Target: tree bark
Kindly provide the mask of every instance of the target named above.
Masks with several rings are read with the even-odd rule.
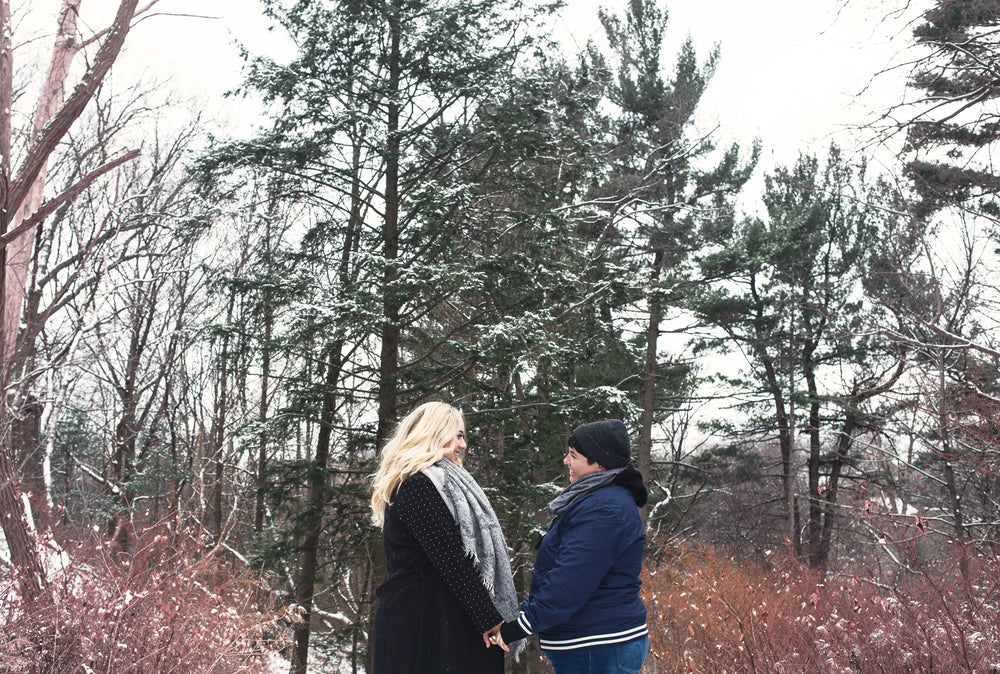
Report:
[[[36,527],[40,530],[47,528],[50,523],[47,490],[44,467],[45,450],[43,446],[41,429],[42,405],[35,397],[29,395],[18,407],[18,411],[12,414],[11,445],[22,475],[23,486],[27,491],[28,500]]]
[[[134,494],[129,484],[134,475],[137,455],[137,437],[142,427],[139,408],[143,387],[140,381],[140,370],[143,360],[143,355],[147,353],[156,314],[156,303],[159,292],[158,286],[147,287],[148,283],[141,282],[136,284],[132,301],[132,319],[125,370],[117,385],[122,407],[122,412],[115,432],[114,453],[111,465],[111,481],[121,491],[118,495],[124,511],[130,511],[134,500]],[[131,537],[128,530],[119,520],[108,523],[117,536],[119,549],[125,549],[130,545]]]
[[[820,417],[821,404],[819,398],[814,368],[812,362],[811,349],[803,357],[803,369],[810,401],[808,417],[809,427],[808,488],[808,520],[807,525],[808,547],[808,561],[812,568],[822,568],[822,517],[824,510],[820,482],[821,454]]]
[[[236,288],[231,289],[226,314],[226,320],[219,358],[220,362],[220,370],[213,414],[212,442],[213,458],[215,465],[212,506],[213,512],[213,522],[216,528],[216,545],[221,544],[224,535],[223,492],[225,461],[225,427],[229,404],[228,398],[229,380],[229,334],[236,297]]]
[[[663,309],[658,294],[660,278],[665,255],[663,249],[656,249],[654,256],[650,279],[650,287],[645,357],[641,378],[642,383],[641,402],[642,406],[640,416],[637,442],[638,468],[646,485],[650,486],[652,462],[652,429],[655,408],[658,364],[658,340]],[[639,510],[644,523],[648,514],[649,507],[645,506]]]
[[[0,450],[0,513],[2,513],[2,527],[11,555],[12,566],[16,569],[21,593],[26,600],[31,601],[39,597],[47,584],[47,579],[42,565],[38,546],[29,523],[29,515],[20,496],[20,490],[15,482],[12,465],[6,452]],[[5,405],[0,405],[0,427],[9,428]]]
[[[13,69],[12,30],[9,0],[0,0],[0,237],[8,232],[40,198],[44,188],[44,171],[49,157],[75,120],[80,116],[121,50],[139,0],[122,0],[112,27],[80,84],[66,101],[62,102],[62,86],[74,51],[75,23],[80,0],[64,0],[60,11],[57,41],[49,71],[36,111],[29,147],[16,176],[12,176],[11,162]],[[39,550],[29,528],[29,518],[16,486],[12,456],[11,420],[3,404],[0,419],[0,519],[16,567],[20,569],[22,591],[27,599],[36,598],[47,585]],[[17,240],[0,247],[0,391],[7,392],[13,373],[14,348],[30,256],[31,230],[26,230]]]
[[[303,541],[299,574],[295,589],[296,603],[302,610],[303,622],[294,629],[295,642],[291,674],[306,674],[307,667],[314,593],[317,572],[319,567],[319,555],[320,539],[323,528],[323,515],[327,491],[327,473],[336,403],[336,385],[342,369],[342,343],[337,342],[329,346],[326,361],[326,373],[316,451],[308,476],[307,512],[310,518],[309,529]]]
[[[756,277],[750,277],[750,291],[757,304],[755,327],[755,335],[757,355],[764,369],[765,380],[772,391],[782,463],[783,497],[786,504],[786,538],[794,554],[798,556],[801,552],[796,495],[794,488],[794,415],[789,413],[785,400],[781,392],[781,387],[773,360],[763,345],[768,344],[767,337],[760,327],[763,323],[762,302],[757,292]]]
[[[55,115],[64,98],[65,85],[71,63],[80,48],[77,27],[77,22],[81,0],[64,0],[59,12],[55,44],[34,115],[29,143],[34,144],[41,134],[45,126]],[[33,241],[33,232],[24,231],[7,245],[6,270],[4,288],[4,319],[2,329],[5,353],[12,354],[21,313],[19,309],[23,300]],[[31,216],[41,204],[45,186],[48,157],[47,153],[38,159],[39,163],[35,177],[31,182],[25,197],[9,204],[14,210],[11,220],[3,223],[3,234],[9,229],[17,229],[21,222]]]
[[[397,0],[390,5],[388,18],[390,37],[388,92],[387,139],[385,153],[385,212],[382,233],[385,270],[383,280],[383,322],[381,332],[381,339],[378,424],[377,429],[376,445],[380,448],[388,437],[396,415],[398,388],[399,349],[401,332],[399,322],[400,301],[396,287],[398,272],[396,268],[399,244],[399,209],[400,137],[399,133],[400,107],[396,97],[400,84],[401,71],[400,56],[401,31],[399,17],[401,11],[400,4]]]
[[[950,507],[952,511],[953,519],[954,542],[958,548],[960,570],[964,579],[969,580],[969,565],[965,550],[966,533],[964,523],[963,508],[952,465],[954,455],[952,449],[949,416],[949,404],[947,384],[945,376],[946,368],[943,350],[938,355],[938,438],[940,445],[938,452],[943,464],[943,473]]]
[[[11,113],[13,104],[13,57],[11,16],[9,0],[0,0],[0,224],[8,221],[7,209],[11,163],[12,117]]]
[[[256,493],[254,515],[254,532],[259,534],[263,531],[265,515],[265,497],[264,490],[266,483],[266,473],[268,462],[268,434],[264,429],[268,413],[268,400],[271,359],[270,342],[272,337],[273,321],[273,316],[269,301],[265,300],[264,335],[264,342],[262,348],[261,383],[258,419],[261,426],[256,471]]]
[[[382,233],[385,270],[383,278],[383,316],[379,373],[378,404],[378,416],[375,443],[376,451],[381,451],[394,425],[398,402],[398,388],[399,350],[401,334],[400,321],[400,303],[395,286],[398,275],[396,268],[399,244],[399,182],[401,145],[399,132],[400,118],[400,107],[397,101],[401,75],[401,34],[400,15],[402,11],[400,0],[393,0],[388,9],[388,22],[389,26],[387,144],[384,154],[385,168],[385,212]],[[386,574],[383,542],[380,536],[374,539],[369,553],[374,577],[380,579]],[[373,662],[372,640],[368,639],[366,662]],[[377,601],[372,601],[369,614],[369,625],[373,624]]]
[[[825,510],[823,518],[821,538],[811,562],[812,568],[826,569],[831,548],[833,527],[836,519],[835,511],[839,489],[839,482],[845,461],[853,444],[854,433],[858,426],[858,413],[852,409],[848,409],[837,443],[836,453],[832,463],[825,500]]]

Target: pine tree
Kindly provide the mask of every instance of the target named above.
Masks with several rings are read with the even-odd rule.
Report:
[[[861,293],[871,260],[869,253],[893,225],[892,211],[884,207],[884,188],[867,179],[864,168],[850,165],[834,146],[824,167],[814,157],[802,156],[791,169],[780,167],[765,179],[765,218],[749,217],[715,232],[714,246],[699,256],[705,278],[718,279],[692,296],[691,307],[702,320],[720,331],[720,337],[704,341],[704,346],[738,350],[747,356],[748,377],[733,380],[734,386],[752,395],[746,404],[753,423],[765,425],[757,430],[777,439],[781,454],[785,523],[780,536],[815,567],[824,567],[829,551],[838,485],[856,435],[872,421],[863,404],[901,376],[901,366],[880,341],[872,338],[878,310]],[[800,428],[808,439],[806,452],[805,523],[800,525],[797,444]]]
[[[718,46],[701,65],[690,38],[683,45],[672,72],[666,79],[661,64],[668,13],[654,0],[631,0],[623,18],[602,11],[600,15],[616,64],[609,98],[621,110],[614,123],[615,152],[611,172],[600,191],[609,202],[607,218],[622,239],[641,253],[634,274],[643,281],[634,284],[636,319],[643,322],[643,332],[635,338],[643,356],[637,374],[636,406],[639,411],[637,452],[639,469],[650,484],[652,468],[654,426],[680,404],[666,392],[678,391],[690,373],[684,363],[665,361],[659,347],[663,323],[691,283],[690,255],[700,247],[699,230],[702,219],[727,218],[735,195],[750,176],[760,150],[755,146],[747,160],[741,164],[739,146],[728,148],[715,168],[697,168],[716,149],[710,137],[696,137],[693,132],[696,111],[721,55]]]
[[[404,410],[430,395],[440,396],[469,371],[464,359],[450,375],[430,365],[456,327],[441,335],[436,326],[462,292],[481,277],[470,273],[465,251],[469,232],[485,224],[468,214],[475,190],[463,181],[452,181],[458,161],[494,163],[489,144],[466,156],[478,140],[462,135],[471,118],[497,99],[532,40],[525,28],[530,15],[515,1],[479,3],[395,2],[386,5],[346,2],[299,2],[288,8],[270,2],[267,9],[297,43],[300,51],[288,65],[255,60],[246,83],[276,105],[272,128],[251,142],[220,145],[202,164],[207,175],[243,175],[243,171],[261,171],[281,180],[283,201],[298,208],[297,222],[280,246],[295,258],[294,272],[305,292],[287,299],[293,318],[274,335],[275,357],[293,364],[299,375],[283,385],[290,430],[308,441],[308,452],[273,462],[274,471],[297,472],[306,488],[284,490],[293,480],[275,480],[267,489],[289,506],[286,543],[296,553],[295,595],[307,618],[296,634],[296,669],[304,672],[310,637],[310,619],[326,554],[344,562],[330,568],[331,583],[359,574],[367,580],[360,621],[372,605],[371,588],[380,576],[378,543],[366,525],[363,475],[371,473],[374,453]]]
[[[908,83],[921,95],[906,111],[913,109],[904,125],[907,139],[905,173],[917,195],[912,209],[921,228],[916,234],[925,248],[917,265],[895,267],[899,287],[886,303],[904,318],[893,336],[913,351],[913,358],[934,374],[923,383],[928,401],[921,405],[934,428],[930,463],[941,470],[956,540],[968,540],[967,524],[978,517],[966,512],[977,499],[967,497],[963,485],[981,481],[991,483],[992,468],[985,468],[977,448],[964,457],[962,437],[968,429],[954,419],[980,417],[982,409],[992,407],[989,377],[983,379],[980,357],[995,358],[995,341],[987,328],[992,284],[980,276],[979,246],[995,247],[996,235],[991,232],[985,242],[978,232],[983,220],[992,231],[1000,215],[1000,177],[991,154],[1000,136],[1000,120],[996,108],[1000,87],[995,71],[1000,59],[1000,4],[995,0],[933,0],[912,32],[919,54]],[[938,245],[948,248],[941,256]],[[941,245],[934,241],[943,233]],[[967,447],[981,445],[978,439]]]
[[[1000,136],[1000,121],[994,108],[1000,89],[995,70],[1000,54],[1000,39],[995,28],[1000,24],[1000,4],[994,0],[937,0],[923,15],[923,21],[913,30],[917,44],[926,48],[910,79],[910,85],[924,94],[916,103],[918,111],[907,125],[907,148],[912,153],[905,170],[919,197],[916,213],[925,217],[942,208],[957,205],[994,218],[1000,217],[997,196],[1000,192],[1000,181],[990,155],[990,149]]]

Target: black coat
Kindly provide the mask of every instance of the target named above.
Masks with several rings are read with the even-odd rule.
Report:
[[[403,481],[394,493],[385,515],[383,534],[387,574],[377,593],[378,600],[373,629],[373,674],[503,674],[503,653],[499,647],[486,648],[480,635],[502,621],[470,557],[465,554],[455,521],[433,483],[421,472]]]

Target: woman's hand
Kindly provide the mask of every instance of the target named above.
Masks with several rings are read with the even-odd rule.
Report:
[[[483,638],[485,646],[489,649],[494,643],[494,634],[499,639],[499,632],[503,624],[503,621],[492,628],[488,631],[483,633]]]

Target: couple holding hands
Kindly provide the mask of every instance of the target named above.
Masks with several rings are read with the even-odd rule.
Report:
[[[372,506],[374,523],[382,528],[387,574],[379,590],[373,630],[373,673],[378,674],[503,674],[505,651],[517,657],[529,635],[538,633],[539,645],[557,674],[597,674],[640,671],[648,649],[646,610],[638,593],[645,534],[638,508],[646,504],[647,490],[632,463],[628,431],[620,420],[597,421],[577,427],[569,438],[564,464],[569,468],[569,484],[548,506],[554,518],[538,547],[528,599],[518,605],[505,538],[493,509],[479,485],[461,465],[461,453],[465,451],[464,420],[460,410],[442,402],[422,404],[403,419],[383,449],[373,484]]]

